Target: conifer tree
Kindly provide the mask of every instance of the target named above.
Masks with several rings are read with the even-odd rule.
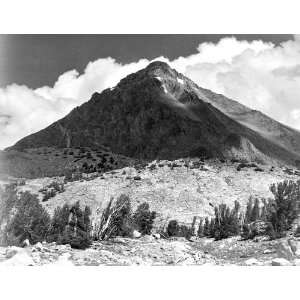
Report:
[[[252,208],[250,220],[252,222],[254,222],[260,219],[260,202],[258,198],[256,198],[254,202],[254,204]]]

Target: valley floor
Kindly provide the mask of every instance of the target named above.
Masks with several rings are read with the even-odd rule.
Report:
[[[45,243],[39,243],[35,245],[24,248],[14,247],[4,247],[0,248],[0,268],[6,266],[22,266],[26,265],[37,266],[105,266],[114,265],[118,266],[141,265],[155,265],[159,266],[176,265],[193,265],[212,266],[216,265],[223,266],[229,265],[252,266],[300,265],[300,259],[297,259],[297,246],[300,242],[294,238],[289,240],[286,238],[273,241],[267,241],[262,238],[257,240],[241,241],[239,237],[230,238],[218,241],[206,238],[197,239],[190,241],[183,238],[157,239],[152,236],[144,236],[139,239],[122,238],[118,237],[108,241],[98,242],[94,242],[91,247],[85,250],[77,250],[73,249],[68,245],[60,245]],[[295,245],[291,247],[288,245]]]

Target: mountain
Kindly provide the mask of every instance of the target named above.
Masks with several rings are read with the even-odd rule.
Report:
[[[30,148],[50,147],[61,148],[88,147],[97,149],[106,146],[113,153],[136,159],[174,159],[182,157],[192,157],[199,156],[225,158],[233,158],[270,163],[295,164],[295,160],[300,160],[300,133],[277,122],[259,112],[250,109],[224,96],[202,88],[198,86],[192,81],[163,62],[156,61],[151,63],[145,68],[122,79],[115,87],[105,90],[101,93],[94,93],[89,101],[71,111],[68,115],[40,131],[24,138],[6,151],[24,151]]]

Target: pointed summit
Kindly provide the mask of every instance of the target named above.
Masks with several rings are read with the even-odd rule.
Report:
[[[151,62],[145,69],[145,72],[149,75],[155,75],[157,76],[162,75],[174,77],[178,75],[177,74],[176,70],[172,69],[167,63],[160,61],[153,61],[155,62]]]

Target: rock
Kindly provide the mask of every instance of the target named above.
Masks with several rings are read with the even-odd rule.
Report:
[[[287,259],[283,258],[275,258],[276,259],[273,259],[271,264],[273,265],[271,266],[290,266],[291,264]]]
[[[14,246],[9,247],[6,251],[5,256],[8,259],[12,257],[23,250],[22,248]]]
[[[257,242],[262,242],[270,240],[269,239],[269,237],[265,236],[255,236],[253,239],[253,241],[259,243]]]
[[[295,255],[299,257],[300,255],[300,241],[293,239],[289,239],[288,242],[289,245],[294,254]]]
[[[292,250],[288,241],[287,240],[283,240],[279,242],[277,246],[277,250],[278,256],[282,257],[288,260],[292,260],[294,258],[294,254]]]
[[[43,247],[42,243],[39,242],[33,246],[39,251],[42,251],[44,247]]]
[[[141,233],[139,231],[135,230],[134,230],[132,234],[132,237],[135,238],[140,238],[141,237]]]
[[[263,251],[263,254],[269,254],[277,252],[273,249],[267,249]]]
[[[198,237],[196,236],[191,236],[188,240],[192,242],[196,242],[198,239]]]
[[[61,267],[61,266],[65,267],[70,266],[74,266],[74,265],[70,259],[71,258],[71,254],[69,253],[63,253],[63,254],[59,256],[58,260],[56,261],[52,264],[50,265],[57,266]]]
[[[158,233],[154,233],[156,234],[153,234],[153,237],[156,239],[160,239],[161,237],[162,236]]]
[[[18,248],[20,249],[10,249],[7,254],[7,257],[11,257],[10,258],[0,264],[2,266],[31,266],[35,265],[35,264],[32,257],[29,255],[28,250],[27,250],[23,248]],[[15,247],[13,248],[17,248],[19,247]]]
[[[25,239],[22,243],[22,247],[29,247],[30,245],[30,243],[28,239]]]
[[[151,235],[145,235],[141,237],[140,240],[142,240],[144,242],[151,242],[155,241],[155,237]]]
[[[260,262],[255,258],[251,258],[247,260],[246,259],[245,264],[248,266],[260,265]]]

